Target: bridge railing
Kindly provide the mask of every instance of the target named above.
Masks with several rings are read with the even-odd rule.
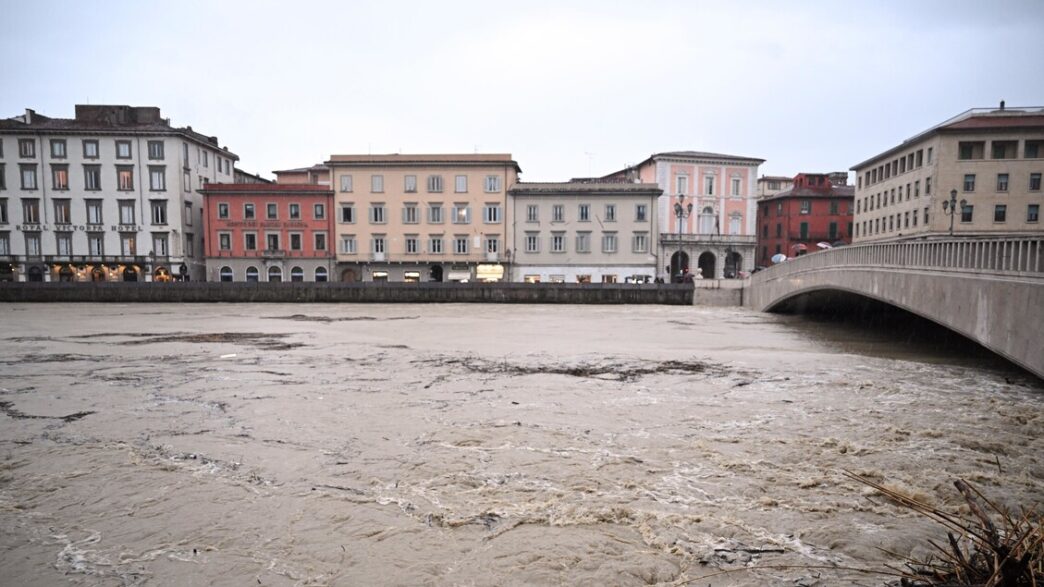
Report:
[[[1038,237],[978,238],[951,238],[852,245],[817,252],[784,261],[754,275],[753,280],[758,281],[782,277],[798,272],[831,267],[861,267],[919,269],[928,271],[937,270],[1044,278],[1044,236]]]

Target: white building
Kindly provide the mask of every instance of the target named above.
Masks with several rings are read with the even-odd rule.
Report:
[[[217,138],[198,133],[190,127],[177,128],[161,117],[159,108],[116,105],[76,105],[75,119],[49,118],[27,109],[24,115],[0,120],[0,281],[144,281],[178,279],[203,280],[205,273],[203,243],[202,196],[195,192],[206,182],[232,182],[236,155],[219,146]]]

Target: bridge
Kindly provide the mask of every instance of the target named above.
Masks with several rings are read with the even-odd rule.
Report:
[[[773,311],[834,292],[844,292],[890,304],[935,322],[976,342],[1044,379],[1044,237],[978,238],[951,238],[903,241],[849,246],[822,251],[791,259],[754,274],[746,298],[746,305],[761,311]]]

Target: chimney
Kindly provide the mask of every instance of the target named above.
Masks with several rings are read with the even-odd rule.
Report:
[[[27,108],[25,110],[25,117],[24,115],[25,124],[32,124],[32,117],[35,113],[35,111],[31,109]]]
[[[1002,111],[1006,110],[1005,109],[1005,101],[1003,100],[1000,101],[999,109]]]

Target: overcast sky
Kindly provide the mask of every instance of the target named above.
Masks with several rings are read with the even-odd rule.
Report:
[[[240,156],[240,168],[268,176],[272,170],[313,164],[335,153],[511,152],[523,168],[523,180],[546,181],[605,174],[664,150],[700,150],[764,158],[760,174],[791,175],[800,171],[843,170],[971,106],[1044,105],[1044,1],[751,2],[566,2],[266,2],[262,1],[78,2],[0,0],[0,117],[16,116],[28,106],[47,116],[71,117],[76,103],[155,105],[174,123],[212,135]]]

